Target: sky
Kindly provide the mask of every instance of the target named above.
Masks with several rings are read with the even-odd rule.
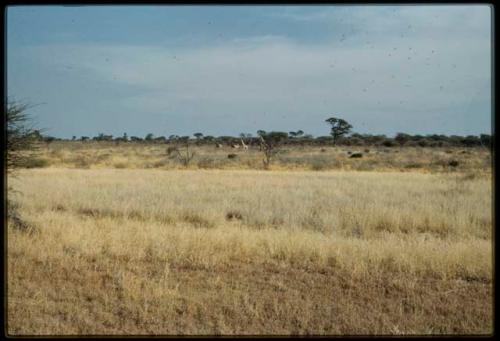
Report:
[[[325,120],[330,117],[340,117],[352,124],[354,133],[394,136],[398,132],[414,134],[478,135],[492,131],[491,80],[492,26],[490,6],[484,5],[460,5],[350,6],[332,5],[298,6],[166,6],[9,6],[6,10],[7,95],[9,99],[34,104],[29,112],[48,135],[65,138],[106,134],[144,137],[148,132],[158,136],[203,134],[216,136],[249,133],[255,135],[257,130],[298,131],[316,136],[329,135],[329,127]]]

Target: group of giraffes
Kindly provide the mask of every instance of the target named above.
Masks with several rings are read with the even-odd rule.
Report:
[[[242,138],[240,138],[241,144],[231,144],[231,148],[235,149],[239,149],[240,147],[244,150],[246,151],[250,148],[249,147],[244,141]],[[260,150],[262,147],[262,143],[266,143],[265,142],[261,136],[261,140],[259,146]],[[223,146],[223,145],[219,143],[215,146],[218,148],[222,148]]]
[[[248,145],[246,144],[245,143],[242,138],[240,138],[241,144],[242,149],[244,150],[248,150]],[[240,144],[231,144],[231,148],[235,149],[239,149],[240,148]],[[223,147],[223,145],[219,143],[216,145],[218,149]]]

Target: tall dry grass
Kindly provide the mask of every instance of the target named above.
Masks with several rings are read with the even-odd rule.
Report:
[[[272,159],[271,170],[310,170],[317,171],[340,170],[379,171],[389,170],[396,171],[443,172],[488,172],[491,167],[491,153],[483,148],[465,148],[379,147],[334,147],[286,146],[279,149],[279,153]],[[42,147],[33,167],[56,167],[88,169],[117,168],[147,169],[152,168],[169,170],[186,168],[172,153],[169,157],[167,151],[169,144],[150,144],[102,142],[71,142],[65,141],[52,143]],[[196,154],[187,167],[191,169],[252,169],[256,170],[263,169],[263,155],[255,145],[247,151],[233,149],[227,146],[219,149],[214,146],[191,146]],[[362,152],[362,158],[350,158],[351,153]],[[458,161],[458,166],[450,166],[451,161]],[[236,154],[235,158],[229,159],[227,154]]]
[[[21,193],[9,193],[9,200],[19,203],[19,215],[30,229],[21,230],[11,221],[8,232],[8,327],[11,334],[365,334],[391,334],[492,333],[492,230],[491,179],[489,175],[358,172],[256,171],[191,170],[177,171],[115,169],[81,170],[50,169],[25,170],[10,183]]]

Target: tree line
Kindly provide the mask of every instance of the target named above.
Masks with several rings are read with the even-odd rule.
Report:
[[[355,133],[342,135],[334,134],[314,137],[300,130],[287,132],[277,131],[267,132],[263,130],[258,130],[256,136],[246,133],[242,133],[238,136],[217,136],[205,135],[199,132],[189,136],[172,135],[168,136],[155,136],[150,132],[145,137],[135,136],[129,136],[125,133],[121,136],[115,136],[101,133],[93,137],[84,136],[67,139],[58,138],[41,134],[36,130],[34,134],[35,139],[49,143],[55,141],[98,141],[138,143],[176,143],[187,140],[196,145],[213,145],[217,144],[228,145],[240,144],[242,139],[248,145],[260,145],[260,137],[270,133],[281,135],[282,145],[301,146],[326,146],[330,145],[347,146],[372,146],[395,147],[405,146],[414,147],[481,147],[492,148],[493,138],[490,134],[470,135],[465,136],[453,135],[431,134],[426,135],[399,133],[394,137],[389,137],[383,134],[363,134]]]
[[[105,141],[117,143],[151,143],[172,144],[167,150],[167,154],[178,158],[187,167],[195,155],[195,151],[189,145],[202,145],[209,144],[221,147],[225,144],[236,148],[240,147],[247,148],[252,145],[257,145],[264,156],[263,162],[266,170],[269,166],[271,161],[282,146],[291,145],[305,146],[310,145],[324,146],[329,145],[356,146],[375,146],[394,147],[398,146],[445,147],[457,146],[464,147],[482,147],[490,149],[493,147],[493,137],[487,134],[462,136],[452,135],[415,135],[399,133],[393,138],[382,135],[352,133],[352,125],[343,119],[335,117],[330,117],[324,121],[330,126],[330,135],[314,137],[300,130],[287,132],[258,130],[256,136],[246,133],[241,133],[238,137],[230,136],[220,136],[216,137],[198,132],[190,136],[170,135],[168,138],[164,136],[155,136],[150,132],[143,138],[135,136],[129,136],[125,133],[119,137],[100,133],[92,138],[83,135],[78,139],[74,135],[71,141]],[[25,150],[34,150],[42,142],[50,143],[57,140],[68,140],[45,135],[40,130],[32,128],[30,116],[26,112],[29,106],[10,101],[5,109],[5,114],[7,126],[7,169],[19,168],[27,158],[21,152]]]

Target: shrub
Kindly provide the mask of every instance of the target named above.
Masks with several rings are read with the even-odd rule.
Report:
[[[213,159],[209,158],[203,158],[198,161],[197,165],[199,168],[203,168],[207,169],[212,168],[216,168],[217,166],[217,165]]]
[[[324,160],[316,159],[312,161],[310,165],[311,170],[317,171],[324,170],[328,168],[329,168],[329,163]]]
[[[423,164],[422,163],[418,163],[414,162],[415,163],[410,163],[404,166],[404,167],[408,169],[413,168],[422,168],[423,166]]]
[[[41,168],[48,167],[49,165],[49,161],[45,159],[39,158],[27,158],[20,163],[21,166],[25,168]]]
[[[114,164],[114,168],[119,169],[123,169],[127,167],[127,164],[124,162],[118,162]]]
[[[428,141],[424,139],[422,140],[421,140],[417,142],[418,146],[423,147],[425,147],[429,145]]]

